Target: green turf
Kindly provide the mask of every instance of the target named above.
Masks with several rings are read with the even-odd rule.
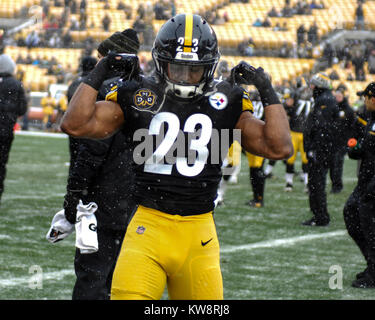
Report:
[[[308,197],[303,191],[303,184],[295,177],[294,192],[284,193],[284,183],[285,168],[282,162],[277,163],[274,172],[275,178],[266,181],[265,207],[260,209],[250,208],[244,204],[251,198],[247,160],[243,156],[239,184],[229,186],[225,198],[225,205],[216,210],[215,219],[222,251],[221,258],[225,299],[375,299],[375,290],[353,289],[350,284],[356,273],[365,269],[365,263],[358,249],[346,233],[342,213],[344,204],[356,182],[356,162],[346,158],[344,172],[344,191],[336,195],[328,194],[328,206],[332,221],[329,227],[314,228],[301,226],[301,222],[311,217],[308,207]],[[53,216],[62,206],[69,160],[67,139],[23,136],[16,136],[10,155],[6,182],[0,210],[0,299],[70,299],[74,280],[73,262],[74,252],[74,234],[59,243],[51,244],[44,239]],[[337,275],[328,271],[336,266],[342,269],[342,288],[330,289],[330,277]],[[321,234],[318,238],[300,239]],[[300,161],[295,168],[300,171]],[[331,187],[328,181],[327,190]]]

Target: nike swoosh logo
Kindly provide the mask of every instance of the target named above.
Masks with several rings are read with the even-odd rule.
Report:
[[[208,241],[204,242],[201,240],[201,245],[204,246],[208,244],[212,239],[213,241],[213,238],[209,239]]]

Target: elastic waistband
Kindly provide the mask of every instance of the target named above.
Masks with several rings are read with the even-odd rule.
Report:
[[[198,220],[204,220],[209,218],[212,217],[213,211],[212,211],[205,213],[200,214],[184,215],[171,214],[164,212],[151,208],[140,205],[139,204],[137,211],[141,211],[149,214],[156,215],[157,215],[166,219],[175,220],[187,221]]]

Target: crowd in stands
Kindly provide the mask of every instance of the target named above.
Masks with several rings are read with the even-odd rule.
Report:
[[[322,2],[321,0],[318,4],[316,0],[312,0],[309,2],[305,0],[300,0],[296,2],[292,6],[290,0],[285,0],[285,3],[283,8],[279,11],[274,7],[270,8],[272,9],[268,12],[268,17],[292,17],[295,15],[311,15],[313,9],[324,9],[325,7],[323,0]]]
[[[333,47],[329,42],[325,45],[322,56],[319,59],[320,64],[318,68],[323,69],[330,68],[334,65],[338,65],[338,70],[344,72],[339,72],[334,69],[329,74],[330,80],[366,81],[366,74],[375,74],[375,41],[368,40],[364,41],[360,41],[355,39],[348,39],[343,46]],[[342,79],[342,74],[347,75],[346,79]]]
[[[273,6],[264,19],[258,18],[254,21],[253,26],[260,27],[270,27],[272,26],[271,22],[269,18],[278,17],[290,18],[296,15],[312,15],[312,9],[323,9],[325,8],[323,0],[318,5],[315,0],[311,0],[310,3],[305,0],[299,0],[292,6],[289,0],[285,0],[284,7],[280,10],[278,10]],[[299,40],[302,42],[305,32],[312,33],[311,37],[315,35],[316,22],[310,27],[314,27],[313,29],[306,31],[303,25],[299,26],[303,28],[298,32]],[[274,28],[275,31],[287,31],[288,27],[286,21],[281,27],[278,23]]]
[[[275,25],[272,25],[270,18],[277,17],[282,17],[291,18],[295,15],[311,15],[313,9],[325,9],[324,1],[317,2],[316,0],[312,0],[309,2],[305,0],[299,0],[292,6],[289,0],[285,0],[284,7],[279,11],[273,6],[264,18],[265,19],[258,18],[251,24],[255,27],[259,27],[272,28],[273,31],[278,32],[288,31],[289,29],[287,21],[281,22],[276,22]],[[313,47],[319,42],[318,27],[317,22],[315,21],[307,28],[303,23],[298,27],[296,33],[296,44],[292,47],[285,42],[279,49],[278,57],[287,58],[313,58]],[[254,55],[256,51],[256,45],[251,37],[238,45],[238,51],[241,55],[250,56]]]
[[[87,53],[95,48],[95,39],[89,36],[85,37],[84,41],[74,42],[71,33],[73,31],[82,31],[93,28],[93,21],[88,21],[87,6],[87,0],[41,0],[40,4],[43,9],[43,30],[31,31],[26,37],[20,36],[16,38],[17,46],[25,46],[29,48],[38,47],[65,48],[74,47],[87,48]],[[104,3],[104,9],[112,9],[123,10],[127,19],[133,19],[132,27],[139,33],[142,44],[148,47],[152,45],[155,34],[153,20],[164,20],[176,14],[176,7],[175,0],[164,0],[156,2],[153,6],[150,2],[141,3],[136,10],[130,5],[124,1],[119,1],[116,8],[110,8],[109,0],[98,0]],[[289,31],[288,21],[272,24],[270,18],[277,17],[287,17],[291,18],[296,15],[311,15],[314,10],[325,9],[324,0],[300,0],[294,1],[284,0],[284,4],[280,8],[272,7],[264,18],[258,18],[253,22],[253,26],[259,26],[269,28],[276,32]],[[296,32],[296,48],[282,46],[279,57],[287,57],[314,58],[313,48],[319,41],[319,28],[315,20],[309,27],[301,23]],[[229,22],[231,18],[226,11],[219,10],[228,3],[222,2],[207,10],[198,10],[197,13],[204,17],[211,25],[221,25]],[[247,56],[255,55],[257,49],[251,37],[239,45],[238,50],[239,54]],[[356,28],[364,28],[364,14],[362,5],[365,0],[358,0],[358,7],[356,11]],[[110,14],[106,13],[102,19],[100,28],[104,31],[110,32],[112,23]],[[62,14],[58,15],[52,13],[51,6],[62,9]],[[250,2],[247,0],[230,0],[230,2]],[[28,13],[23,10],[25,15]]]
[[[37,30],[33,30],[24,38],[21,34],[15,39],[17,46],[27,46],[28,48],[39,47],[49,47],[60,48],[81,47],[85,48],[93,44],[96,40],[89,37],[81,43],[75,43],[72,38],[71,31],[84,31],[95,27],[93,21],[89,21],[87,9],[88,4],[86,0],[41,0],[40,4],[43,9],[43,21],[42,28]],[[133,11],[133,7],[128,4],[124,1],[119,1],[116,8],[111,8],[108,0],[100,0],[104,4],[103,9],[115,9],[124,11],[126,19],[133,19],[134,21],[132,26],[139,34],[143,44],[147,45],[151,45],[155,34],[152,23],[154,19],[159,20],[164,20],[176,14],[175,0],[164,0],[156,2],[155,5],[148,3],[140,3],[137,10]],[[101,21],[101,30],[107,32],[112,32],[112,20],[110,14],[106,12]],[[51,7],[62,9],[62,14],[56,15],[51,9]],[[24,7],[21,11],[21,16],[27,17],[28,12],[28,8]]]
[[[318,25],[315,20],[309,27],[302,24],[296,30],[296,42],[292,45],[285,41],[277,50],[276,56],[283,58],[317,59],[320,71],[337,64],[345,71],[346,80],[366,81],[366,73],[375,74],[375,43],[348,40],[343,47],[333,48],[330,44],[320,45]],[[97,44],[96,40],[89,36],[80,42],[73,41],[71,32],[86,30],[90,28],[87,11],[88,0],[41,0],[40,4],[43,9],[43,28],[32,30],[25,36],[18,34],[13,37],[5,38],[9,45],[23,46],[29,48],[84,48],[83,56],[94,54]],[[176,14],[176,5],[175,0],[162,0],[151,4],[150,2],[142,3],[135,9],[125,1],[119,1],[116,8],[110,8],[109,0],[98,0],[104,3],[104,9],[111,9],[123,10],[127,19],[133,19],[133,28],[138,32],[142,45],[151,46],[155,35],[153,20],[164,20]],[[276,32],[289,31],[288,22],[278,23],[272,26],[270,18],[277,17],[292,17],[296,15],[311,15],[314,10],[325,9],[324,0],[301,0],[295,1],[286,0],[281,8],[272,7],[263,21],[259,17],[253,25],[271,28]],[[64,68],[54,57],[49,60],[45,57],[20,56],[16,59],[18,64],[29,64],[48,69],[47,74],[57,76],[57,83],[68,83],[77,71],[69,68]],[[228,3],[221,2],[209,10],[198,13],[207,19],[210,24],[219,25],[228,22],[231,18],[226,10],[219,10]],[[239,55],[250,56],[256,55],[256,44],[250,36],[246,41],[239,44],[237,51]],[[144,56],[140,56],[140,62],[144,73],[148,74],[153,71],[153,62]],[[105,14],[101,23],[101,30],[111,32],[111,15]],[[365,0],[358,0],[358,7],[356,11],[357,21],[356,26],[362,23],[363,11],[362,4]],[[339,77],[337,70],[332,70],[329,75],[333,80]],[[52,7],[61,8],[62,14],[58,15],[53,13]],[[229,0],[234,3],[249,3],[249,0]],[[22,79],[22,69],[18,77]],[[26,10],[20,10],[26,15]]]
[[[32,65],[36,66],[40,68],[47,69],[46,75],[52,75],[56,77],[57,83],[67,83],[72,80],[75,71],[68,66],[64,68],[57,60],[53,55],[49,60],[47,57],[36,56],[34,59],[29,53],[25,58],[20,55],[17,57],[16,62],[17,64]],[[18,68],[16,76],[18,80],[23,81],[24,77],[24,72],[25,72],[22,68]]]

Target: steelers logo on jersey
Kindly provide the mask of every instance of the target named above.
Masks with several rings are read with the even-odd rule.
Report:
[[[141,109],[150,109],[155,103],[156,99],[156,95],[149,89],[141,89],[137,91],[134,96],[134,102],[135,106]]]
[[[228,99],[225,94],[218,92],[210,96],[209,99],[210,105],[214,108],[218,110],[222,110],[225,109],[228,103]]]

